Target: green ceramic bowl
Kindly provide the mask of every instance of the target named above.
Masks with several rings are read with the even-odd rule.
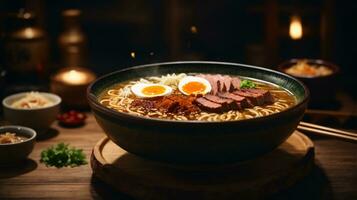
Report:
[[[165,162],[185,164],[207,164],[230,163],[254,158],[271,151],[287,139],[293,133],[302,117],[306,108],[309,96],[309,92],[301,82],[290,76],[279,72],[263,68],[241,64],[199,61],[190,61],[186,62],[179,62],[161,63],[138,66],[114,72],[99,78],[89,86],[87,94],[89,103],[97,121],[109,138],[118,145],[129,152],[146,158]],[[282,112],[263,117],[245,120],[220,122],[192,121],[178,121],[157,119],[137,116],[119,112],[105,107],[98,102],[98,96],[109,87],[119,82],[142,77],[167,74],[169,73],[216,73],[250,77],[270,82],[286,88],[296,96],[297,101],[296,105]]]

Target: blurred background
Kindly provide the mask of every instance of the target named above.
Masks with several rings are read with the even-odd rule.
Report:
[[[44,0],[1,0],[0,5],[1,67],[7,74],[7,82],[18,82],[20,78],[12,78],[12,69],[16,67],[22,59],[35,59],[37,63],[34,78],[26,83],[26,87],[35,83],[44,88],[51,75],[63,67],[78,66],[92,70],[99,76],[106,73],[139,64],[179,60],[209,60],[235,62],[256,65],[274,69],[284,61],[294,58],[314,58],[329,61],[340,67],[338,79],[330,84],[338,86],[338,95],[355,108],[354,104],[356,97],[356,77],[357,67],[355,63],[357,26],[356,4],[348,1],[326,0],[252,0],[248,1],[228,0],[215,1],[211,0],[132,0],[128,1],[118,0],[95,1],[81,0],[48,1]],[[9,53],[14,46],[28,42],[26,36],[33,36],[30,51],[35,52],[35,58],[28,58],[25,52]],[[25,26],[23,36],[13,32],[18,29]],[[328,105],[332,109],[339,108],[345,104],[340,102],[335,105]],[[29,79],[30,72],[26,72],[20,79]],[[32,32],[25,29],[32,28]]]

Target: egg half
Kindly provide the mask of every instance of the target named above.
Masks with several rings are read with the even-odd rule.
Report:
[[[137,97],[142,98],[151,98],[155,97],[164,96],[168,95],[172,93],[172,88],[168,86],[160,84],[153,84],[140,83],[133,85],[131,88],[131,90]]]
[[[210,92],[211,90],[211,86],[209,82],[205,79],[204,78],[191,76],[188,76],[180,80],[178,87],[180,91],[181,92],[186,95],[190,95],[205,94]]]

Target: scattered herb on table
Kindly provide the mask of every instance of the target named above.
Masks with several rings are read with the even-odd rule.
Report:
[[[242,82],[241,80],[240,88],[244,89],[255,88],[256,86],[256,85],[253,81],[247,80],[243,80]]]
[[[87,164],[86,157],[82,149],[77,149],[73,147],[69,147],[69,144],[61,143],[58,144],[54,146],[52,146],[41,152],[41,158],[40,162],[45,164],[48,168],[48,166],[53,166],[58,168],[70,166],[71,167],[76,167],[78,166]]]

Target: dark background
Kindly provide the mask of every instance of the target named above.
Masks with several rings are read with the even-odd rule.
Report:
[[[87,66],[100,75],[109,72],[122,68],[138,64],[177,60],[216,60],[252,64],[270,68],[274,68],[280,63],[291,58],[320,58],[337,64],[341,69],[339,84],[353,96],[356,96],[356,77],[357,67],[355,63],[357,26],[356,4],[352,1],[322,0],[305,0],[301,1],[287,0],[252,0],[248,1],[224,0],[217,1],[209,0],[132,0],[128,1],[120,0],[92,1],[85,0],[69,1],[30,0],[26,1],[2,0],[0,4],[0,17],[1,23],[8,13],[15,12],[20,8],[26,8],[35,12],[38,17],[38,25],[42,27],[48,32],[51,47],[50,56],[51,65],[61,67],[57,43],[57,39],[63,28],[61,17],[61,11],[70,8],[77,8],[82,10],[81,22],[82,28],[88,39],[88,49]],[[288,33],[290,17],[295,14],[299,15],[302,21],[304,34],[301,40],[292,40]],[[131,52],[135,52],[135,59],[130,56]],[[196,28],[197,32],[192,32],[192,25]]]
[[[63,31],[62,10],[76,8],[82,11],[81,26],[88,39],[87,48],[86,66],[100,75],[134,65],[175,60],[213,60],[251,64],[274,69],[281,63],[292,58],[317,58],[327,60],[339,66],[341,70],[337,80],[328,84],[338,86],[338,92],[343,100],[337,107],[329,105],[327,109],[336,108],[346,113],[335,117],[305,114],[304,121],[339,128],[356,130],[357,74],[357,2],[349,0],[185,0],[70,0],[0,0],[0,36],[6,31],[5,20],[9,14],[16,12],[22,7],[35,12],[38,18],[37,25],[47,31],[50,42],[49,63],[50,75],[63,66],[58,46],[58,37]],[[316,146],[316,166],[310,176],[293,188],[271,199],[305,199],[355,199],[356,178],[356,161],[355,156],[356,148],[352,143],[310,135]],[[299,15],[302,21],[304,34],[301,40],[292,40],[288,33],[291,15]],[[94,186],[95,192],[91,191],[94,195],[113,197],[112,191],[105,185],[101,187]],[[4,88],[0,79],[0,100]],[[0,71],[3,60],[0,54]],[[20,179],[16,178],[14,182],[18,183]],[[130,57],[135,51],[135,58]],[[50,140],[45,145],[54,142]],[[70,188],[72,193],[77,192]]]

